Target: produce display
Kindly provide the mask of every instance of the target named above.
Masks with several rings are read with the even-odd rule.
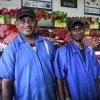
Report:
[[[40,34],[41,35],[45,38],[47,38],[51,41],[52,41],[54,45],[58,48],[63,45],[66,44],[67,44],[72,40],[69,34],[68,33],[68,29],[66,28],[47,28],[37,27],[36,29],[36,33]],[[0,50],[4,50],[4,49],[6,46],[7,45],[14,39],[15,39],[18,33],[18,31],[15,25],[7,24],[1,24],[0,27]],[[93,30],[92,29],[91,34],[90,36],[85,36],[83,40],[84,43],[89,46],[93,48],[99,48],[100,46],[100,30]],[[100,55],[97,56],[99,61],[100,61]]]
[[[17,36],[18,32],[17,27],[16,29],[15,25],[5,24],[2,25],[1,23],[0,28],[0,39],[2,43],[7,44],[8,44]]]
[[[36,29],[36,33],[40,34],[41,35],[45,38],[47,38],[51,41],[52,41],[54,45],[58,48],[63,45],[66,44],[67,44],[72,40],[68,32],[68,29],[66,28],[52,28],[46,27],[48,28],[37,27]],[[1,24],[0,27],[0,50],[4,50],[4,49],[6,46],[7,45],[14,39],[15,39],[18,33],[18,31],[15,25],[7,24]],[[85,36],[83,40],[84,43],[89,46],[93,48],[100,48],[100,30],[92,30],[89,36]],[[97,56],[99,61],[100,61],[100,55]]]
[[[36,32],[37,33],[41,35],[46,38],[47,38],[53,42],[55,46],[60,47],[62,45],[69,43],[71,40],[71,38],[69,34],[68,33],[68,29],[66,28],[45,28],[37,27]],[[7,24],[1,24],[0,27],[0,42],[6,44],[8,44],[17,36],[18,32],[18,31],[15,25]],[[89,46],[93,48],[97,48],[100,47],[100,30],[92,30],[89,36],[85,36],[83,40],[84,43]]]
[[[67,12],[59,11],[60,10],[56,11],[48,12],[44,9],[39,10],[36,8],[35,10],[34,8],[35,15],[36,13],[36,18],[39,20],[43,18],[46,19],[58,20],[67,22],[71,17],[68,17],[68,16]],[[15,17],[18,10],[18,8],[14,9],[9,9],[4,7],[4,9],[3,7],[0,11],[0,15],[4,15],[5,20],[9,22],[10,20],[10,18]],[[82,19],[85,23],[92,24],[98,22],[100,23],[100,21],[99,17],[95,18],[96,17],[90,17],[82,16],[84,17],[79,16],[81,17],[75,16],[74,16],[71,18],[76,17]]]
[[[47,38],[54,43],[54,45],[58,48],[63,45],[66,44],[67,44],[72,40],[68,32],[68,29],[65,27],[57,27],[53,26],[52,27],[52,23],[48,25],[51,25],[51,26],[48,26],[46,22],[46,24],[47,26],[43,25],[46,27],[41,27],[41,25],[38,26],[36,30],[36,34],[37,33],[41,35],[45,38]],[[8,23],[7,22],[10,24],[0,24],[0,48],[1,52],[6,46],[7,45],[14,39],[15,39],[18,33],[18,32],[17,28],[13,25],[9,23],[10,19],[10,18],[15,17],[16,13],[18,10],[18,8],[14,9],[7,10],[9,9],[5,8],[2,8],[0,11],[0,15],[4,15],[4,17],[6,21],[4,22]],[[100,46],[100,19],[98,18],[91,17],[87,17],[83,16],[85,17],[77,17],[83,20],[87,25],[96,24],[94,23],[99,23],[99,29],[90,29],[90,28],[88,29],[89,31],[88,35],[85,34],[85,36],[83,40],[84,43],[89,46],[93,48],[99,48]],[[46,11],[43,8],[42,10],[34,9],[34,11],[36,14],[36,18],[38,21],[39,23],[42,19],[50,22],[60,21],[58,22],[66,22],[64,23],[68,22],[69,19],[71,19],[71,17],[68,17],[66,12],[58,11],[54,11],[50,13]]]

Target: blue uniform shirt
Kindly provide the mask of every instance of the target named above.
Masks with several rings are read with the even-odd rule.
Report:
[[[84,62],[84,61],[81,54],[79,50],[74,43],[74,42],[69,43],[71,44],[65,45],[63,46],[58,49],[56,53],[54,64],[54,69],[56,76],[57,77],[61,79],[65,78],[67,82],[70,94],[71,94],[71,100],[98,100],[98,95],[96,86],[95,81],[95,80],[100,74],[100,67],[95,54],[94,50],[90,48],[83,44],[83,45],[85,52],[86,62]]]
[[[5,49],[3,53],[2,58],[0,62],[0,76],[1,78],[5,78],[9,79],[14,80],[14,88],[15,92],[14,97],[15,100],[56,100],[55,82],[54,77],[53,71],[52,69],[52,65],[53,57],[55,53],[55,49],[51,42],[48,40],[46,40],[46,41],[51,52],[50,53],[49,55],[47,52],[46,47],[44,43],[44,38],[37,34],[36,36],[36,40],[35,44],[36,50],[35,50],[30,46],[28,42],[21,38],[20,34],[19,34],[16,39],[9,44]]]

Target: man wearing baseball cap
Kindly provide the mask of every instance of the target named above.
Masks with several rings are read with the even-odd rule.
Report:
[[[61,47],[57,50],[54,62],[54,71],[57,78],[57,84],[58,92],[60,100],[99,100],[99,95],[98,89],[96,86],[96,81],[98,77],[99,75],[100,77],[100,66],[97,60],[95,53],[93,49],[87,46],[83,43],[82,44],[83,37],[84,39],[84,34],[85,30],[84,28],[85,26],[83,21],[77,18],[73,18],[68,22],[67,27],[69,31],[70,37],[71,35],[72,40],[70,43],[65,45]]]
[[[16,26],[19,32],[18,36],[9,44],[7,46],[4,51],[2,55],[2,58],[0,62],[0,78],[2,78],[2,100],[57,100],[56,95],[55,82],[53,70],[52,68],[54,55],[55,53],[55,48],[52,43],[48,40],[43,38],[43,37],[36,33],[35,32],[37,25],[36,16],[33,10],[29,8],[22,8],[20,9],[19,9],[16,15]]]

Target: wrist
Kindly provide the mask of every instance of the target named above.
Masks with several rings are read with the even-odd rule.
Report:
[[[66,98],[66,100],[71,100],[71,98]]]

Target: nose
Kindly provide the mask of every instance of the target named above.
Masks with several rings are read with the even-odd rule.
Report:
[[[77,34],[80,34],[82,32],[78,29],[76,29]]]
[[[30,21],[29,20],[25,20],[25,24],[24,22],[25,25],[30,25]]]
[[[26,19],[25,24],[29,24],[29,21],[27,20]]]

